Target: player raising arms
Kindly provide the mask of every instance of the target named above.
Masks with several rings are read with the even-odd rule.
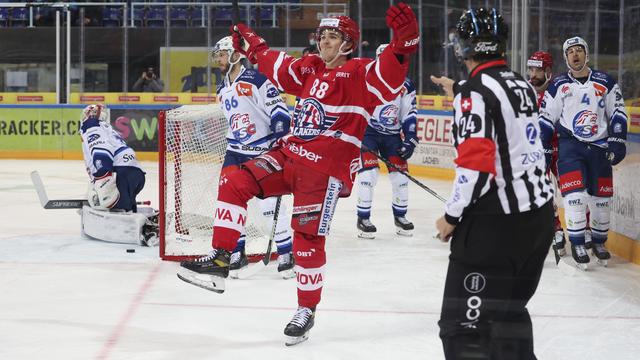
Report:
[[[241,164],[270,149],[275,141],[288,133],[291,119],[285,103],[277,89],[264,75],[252,69],[245,68],[239,61],[245,56],[234,50],[232,36],[227,36],[217,42],[212,53],[214,62],[225,76],[217,91],[219,102],[229,123],[229,129],[226,136],[228,144],[221,173],[221,177],[239,169]],[[291,233],[284,205],[280,205],[274,240],[276,244],[278,255],[278,271],[283,273],[283,277],[292,278],[293,258],[291,251]],[[243,233],[231,255],[230,268],[232,275],[249,264],[245,252],[245,234]],[[275,211],[276,197],[270,197],[258,201],[265,218],[273,217]]]
[[[411,157],[418,142],[416,131],[416,95],[414,83],[407,78],[399,96],[392,102],[377,106],[366,130],[363,141],[362,156],[363,167],[358,174],[359,183],[357,209],[358,220],[357,225],[360,238],[375,238],[376,228],[370,219],[374,188],[377,183],[379,165],[377,157],[372,151],[378,153],[395,165],[401,170],[408,171],[407,159]],[[392,208],[397,235],[411,236],[414,225],[405,218],[408,205],[408,178],[389,166],[389,176],[392,186]],[[378,57],[389,44],[381,44],[375,52]]]
[[[360,146],[368,120],[376,105],[394,100],[402,90],[409,63],[409,55],[416,51],[419,43],[419,29],[414,13],[407,5],[400,3],[387,9],[387,25],[393,30],[394,38],[378,59],[349,59],[361,36],[357,23],[347,16],[322,19],[316,33],[320,54],[294,58],[283,52],[270,50],[265,41],[244,24],[238,24],[233,36],[234,48],[243,54],[253,63],[279,88],[290,94],[301,97],[295,109],[291,133],[283,137],[278,147],[242,164],[240,170],[221,177],[217,205],[214,217],[213,249],[209,255],[191,262],[182,262],[180,276],[190,282],[217,292],[223,292],[225,279],[229,272],[229,258],[244,227],[247,201],[253,197],[262,198],[290,193],[294,196],[292,226],[294,233],[293,242],[298,293],[298,309],[285,328],[286,344],[293,345],[307,339],[309,329],[313,326],[316,306],[320,301],[324,277],[325,243],[338,198],[350,195],[355,176],[360,167]]]

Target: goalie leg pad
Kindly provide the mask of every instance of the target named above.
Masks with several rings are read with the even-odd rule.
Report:
[[[294,243],[293,241],[295,265],[294,270],[296,274],[298,301],[299,306],[315,309],[316,305],[320,302],[324,275],[324,266],[326,262],[325,243],[325,237],[321,236],[301,233],[296,231],[294,234]]]
[[[147,217],[142,214],[126,212],[111,212],[94,209],[89,206],[84,206],[82,210],[82,229],[84,233],[92,238],[104,241],[117,243],[142,244],[144,240],[143,235],[143,228],[147,221]]]

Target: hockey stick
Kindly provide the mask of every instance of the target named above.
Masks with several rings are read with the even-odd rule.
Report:
[[[262,271],[269,263],[271,259],[271,252],[276,232],[277,224],[282,198],[282,196],[278,196],[274,210],[274,215],[271,232],[268,243],[267,248],[263,256],[262,260],[248,267],[244,270],[238,271],[238,279],[246,279]]]
[[[386,164],[388,168],[389,167],[406,176],[410,180],[423,189],[444,203],[447,201],[445,199],[430,188],[410,175],[406,172],[400,169],[399,167],[392,163],[386,158],[378,154],[376,151],[369,149],[363,145],[361,145],[364,150],[371,153]]]
[[[37,193],[40,201],[44,209],[79,209],[86,205],[90,205],[86,199],[71,199],[49,200],[47,193],[41,178],[38,171],[32,171],[30,175],[32,182]],[[140,205],[149,205],[152,203],[149,201],[140,201],[135,204]]]

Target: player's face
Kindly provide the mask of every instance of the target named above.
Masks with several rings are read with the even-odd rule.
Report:
[[[342,39],[342,35],[340,32],[330,29],[324,29],[320,36],[320,57],[326,62],[333,60],[337,54],[343,41]]]
[[[529,67],[528,70],[528,74],[530,81],[533,86],[538,87],[542,86],[544,84],[546,80],[545,76],[545,72],[542,68],[536,67]]]
[[[568,63],[572,70],[578,71],[582,69],[586,62],[586,55],[585,51],[583,47],[579,45],[575,45],[567,49],[567,53],[566,54]]]
[[[222,71],[221,72],[225,73],[228,71],[229,67],[229,58],[228,51],[224,50],[221,50],[214,53],[213,60],[214,66],[215,66]]]

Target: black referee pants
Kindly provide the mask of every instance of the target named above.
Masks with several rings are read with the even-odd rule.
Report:
[[[533,349],[533,337],[531,319],[525,307],[537,288],[545,259],[548,253],[554,231],[552,201],[542,207],[525,213],[504,215],[480,215],[472,214],[465,216],[453,233],[450,258],[439,325],[446,360],[479,359],[504,360],[536,360]]]

